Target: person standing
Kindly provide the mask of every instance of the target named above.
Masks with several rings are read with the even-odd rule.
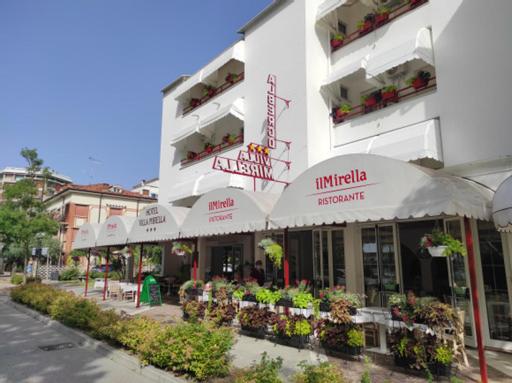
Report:
[[[256,261],[254,266],[250,274],[251,278],[255,279],[260,286],[263,286],[265,282],[265,272],[263,268],[263,264],[261,260],[257,260],[259,261]]]

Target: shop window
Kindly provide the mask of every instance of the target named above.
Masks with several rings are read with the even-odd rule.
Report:
[[[490,337],[495,340],[512,341],[512,321],[510,309],[510,299],[508,291],[504,254],[500,233],[496,231],[493,222],[478,221],[478,227],[479,245],[485,295]]]

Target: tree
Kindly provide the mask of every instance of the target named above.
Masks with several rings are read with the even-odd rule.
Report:
[[[23,255],[24,265],[24,281],[26,281],[26,269],[28,260],[31,254],[30,250],[31,244],[35,243],[36,239],[41,237],[55,235],[58,230],[58,223],[53,220],[45,209],[42,201],[37,198],[37,187],[34,179],[35,175],[41,168],[43,161],[38,157],[36,149],[23,148],[21,154],[27,161],[27,172],[29,177],[19,181],[14,184],[6,186],[4,192],[4,201],[0,206],[0,239],[9,246],[15,245],[20,248]]]

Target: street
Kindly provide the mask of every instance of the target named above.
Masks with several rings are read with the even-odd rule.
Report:
[[[55,330],[6,304],[7,297],[3,295],[0,300],[0,383],[7,383],[32,382],[36,383],[55,382],[104,382],[115,383],[148,382],[152,381],[105,357],[93,350],[80,346],[70,338],[61,334]],[[46,351],[41,348],[51,349]]]

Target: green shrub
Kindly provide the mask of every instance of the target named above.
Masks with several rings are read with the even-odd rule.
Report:
[[[293,376],[293,382],[298,383],[344,383],[345,381],[342,371],[334,365],[328,362],[323,362],[317,365],[305,363],[304,361],[298,364],[302,371]]]
[[[115,330],[117,333],[117,341],[127,348],[134,351],[143,357],[143,362],[149,362],[145,356],[150,352],[147,348],[147,344],[151,343],[154,338],[163,332],[163,326],[157,321],[141,317],[129,319],[124,319],[119,322]]]
[[[59,280],[64,281],[77,280],[80,275],[81,274],[79,269],[75,267],[70,267],[65,269],[61,272],[59,276]]]
[[[166,326],[164,331],[154,338],[152,342],[147,343],[144,351],[143,358],[155,366],[182,373],[187,373],[199,380],[204,380],[214,377],[226,375],[229,371],[229,359],[228,354],[233,342],[233,334],[229,328],[210,328],[203,324],[193,323],[185,323],[174,326]]]
[[[64,292],[53,288],[47,285],[39,284],[26,284],[28,285],[19,286],[11,290],[11,297],[13,301],[24,304],[43,313],[48,314],[50,304],[59,296],[65,294]]]
[[[39,277],[27,277],[26,279],[26,283],[28,284],[33,283],[41,283],[41,278]]]
[[[235,379],[235,383],[281,383],[282,381],[279,376],[279,371],[282,366],[282,358],[279,357],[275,359],[270,358],[269,359],[265,351],[262,355],[260,362],[254,364],[247,370],[242,374]]]
[[[104,278],[104,273],[102,272],[94,271],[90,271],[89,274],[89,278],[92,279],[100,279]]]
[[[10,281],[12,284],[17,285],[21,284],[23,281],[23,275],[17,274],[13,274]]]
[[[71,293],[65,293],[65,294],[58,296],[50,306],[49,309],[50,316],[68,326],[86,330],[90,330],[90,321],[99,314],[100,309],[96,303],[83,298],[80,298]]]
[[[91,332],[91,335],[99,339],[103,339],[118,342],[118,338],[120,337],[121,326],[119,324],[122,318],[116,313],[114,309],[110,310],[102,311],[98,311],[97,315],[90,318],[89,324]]]

